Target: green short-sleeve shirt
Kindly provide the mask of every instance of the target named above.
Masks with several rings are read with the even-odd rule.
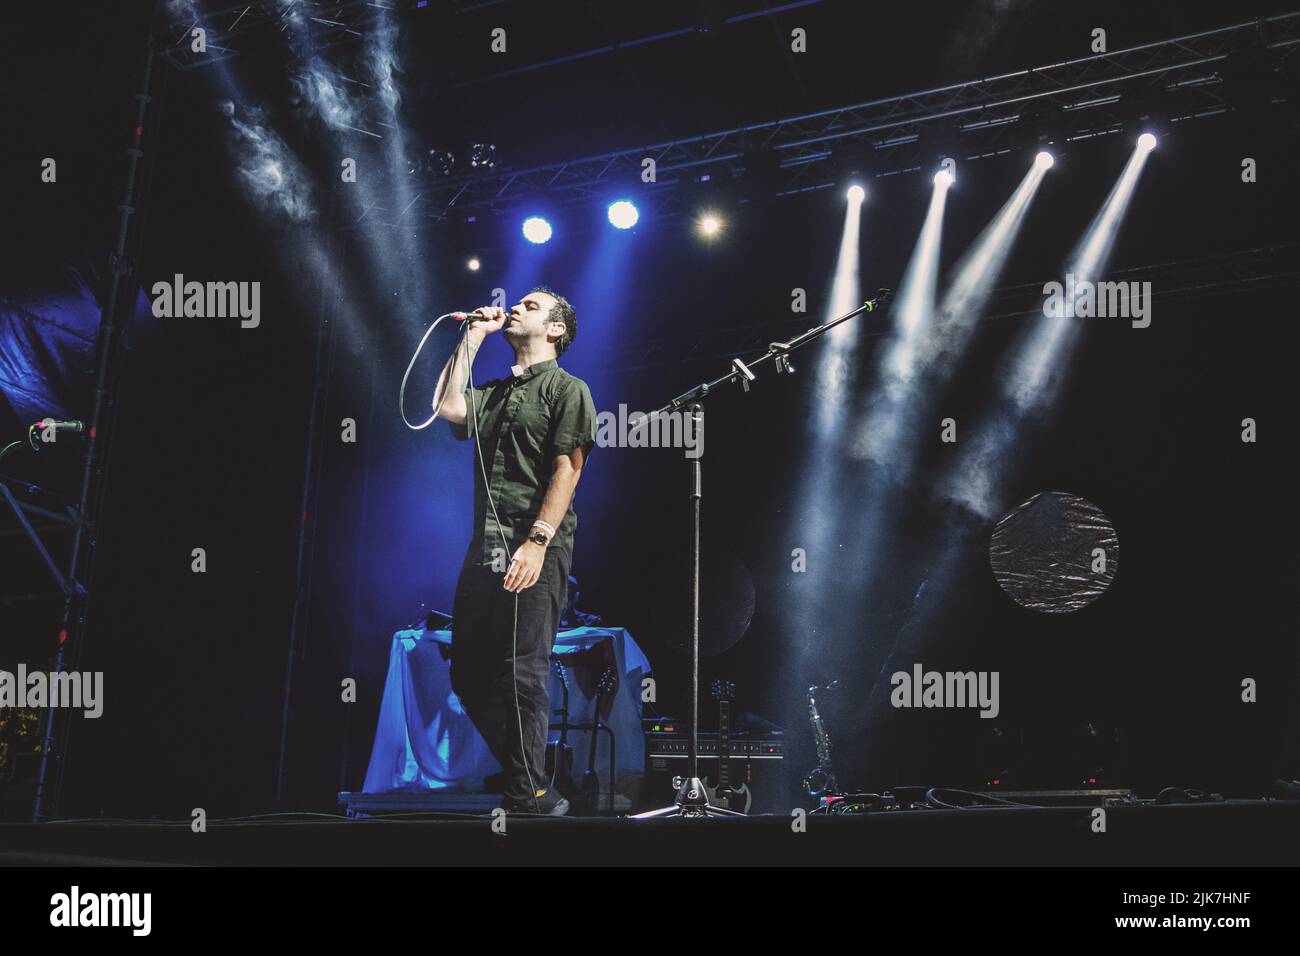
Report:
[[[466,425],[450,425],[456,440],[477,439],[482,452],[482,466],[476,450],[473,461],[475,491],[473,536],[464,565],[491,565],[498,556],[503,556],[503,566],[524,541],[540,511],[556,458],[581,446],[588,454],[596,441],[596,410],[587,384],[564,370],[552,359],[520,369],[516,366],[509,377],[465,388]],[[561,549],[571,560],[577,516],[571,503],[548,547]]]

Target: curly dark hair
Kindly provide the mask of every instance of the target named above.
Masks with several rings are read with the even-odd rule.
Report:
[[[571,303],[548,286],[541,285],[533,288],[529,292],[540,292],[551,296],[555,301],[547,320],[549,322],[559,321],[565,324],[566,332],[555,344],[557,358],[561,355],[572,345],[577,335],[576,313]]]

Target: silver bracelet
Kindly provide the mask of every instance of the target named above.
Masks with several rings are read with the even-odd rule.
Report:
[[[540,519],[536,519],[533,524],[533,528],[540,526],[547,534],[548,538],[553,538],[556,534],[556,530],[548,523]]]

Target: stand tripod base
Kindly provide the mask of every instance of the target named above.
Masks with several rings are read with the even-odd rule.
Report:
[[[632,815],[629,819],[648,819],[678,817],[742,817],[746,814],[713,806],[707,802],[707,793],[701,780],[697,776],[684,780],[677,792],[674,805]]]

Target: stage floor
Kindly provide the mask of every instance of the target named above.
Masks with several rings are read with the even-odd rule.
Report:
[[[911,810],[838,817],[808,816],[801,830],[792,816],[758,816],[740,819],[679,819],[636,821],[623,818],[555,818],[505,817],[505,833],[494,832],[492,815],[416,813],[362,819],[316,814],[283,814],[210,822],[205,834],[194,834],[188,822],[103,821],[0,824],[0,866],[190,865],[399,866],[599,865],[700,865],[1049,866],[1295,866],[1300,838],[1300,802],[1259,800],[1190,805],[1133,805],[1108,808],[1105,833],[1094,832],[1092,812],[1086,808]]]

